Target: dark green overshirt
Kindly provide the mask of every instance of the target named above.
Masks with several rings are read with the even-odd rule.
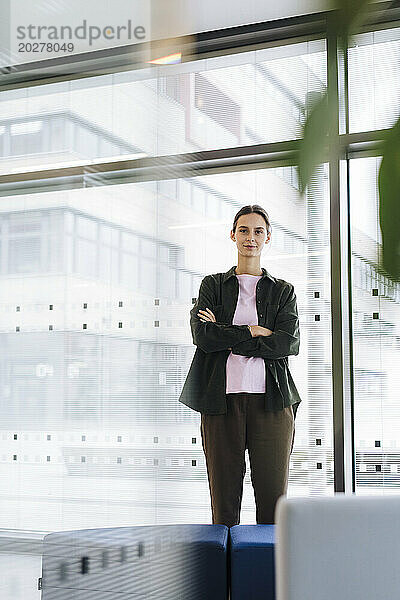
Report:
[[[223,414],[227,413],[226,396],[226,361],[232,348],[232,353],[250,357],[262,357],[265,363],[266,383],[266,391],[264,395],[264,410],[280,410],[292,404],[295,417],[301,399],[289,370],[288,356],[299,354],[300,335],[296,296],[292,284],[272,276],[261,266],[263,274],[256,286],[256,305],[259,325],[270,329],[274,332],[269,336],[252,337],[247,325],[238,325],[232,324],[239,293],[239,285],[234,265],[225,273],[218,273],[205,276],[201,282],[197,300],[190,312],[190,320],[193,342],[197,347],[178,401],[203,414]],[[196,313],[207,308],[215,314],[216,322],[202,322]]]

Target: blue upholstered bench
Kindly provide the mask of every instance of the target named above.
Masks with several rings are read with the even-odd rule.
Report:
[[[227,549],[229,530],[225,525],[181,525],[140,526],[77,530],[57,532],[46,535],[43,540],[42,577],[42,600],[116,600],[148,600],[176,600],[180,599],[201,600],[226,600],[228,593],[227,562]]]
[[[275,596],[275,575],[274,571],[275,563],[274,557],[275,535],[275,525],[259,524],[261,525],[237,525],[230,528],[230,563],[229,567],[231,595],[231,600],[273,600]]]

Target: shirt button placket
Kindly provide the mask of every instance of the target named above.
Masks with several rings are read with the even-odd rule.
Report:
[[[263,316],[263,314],[258,312],[260,311],[259,310],[261,301],[259,297],[259,282],[257,282],[256,289],[257,307],[257,311],[259,314],[259,316],[260,320]]]

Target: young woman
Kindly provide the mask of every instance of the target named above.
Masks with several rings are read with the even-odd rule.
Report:
[[[226,272],[208,275],[202,280],[197,301],[191,311],[191,328],[196,351],[179,399],[183,403],[201,413],[201,438],[206,461],[210,491],[213,523],[225,524],[229,527],[239,523],[245,468],[245,450],[248,449],[256,506],[256,523],[274,523],[275,506],[279,496],[287,493],[289,462],[294,440],[296,411],[301,400],[288,367],[288,355],[298,355],[300,339],[296,297],[292,284],[272,276],[259,264],[262,251],[271,238],[271,226],[266,211],[257,204],[243,207],[235,216],[230,236],[238,251],[238,263]]]

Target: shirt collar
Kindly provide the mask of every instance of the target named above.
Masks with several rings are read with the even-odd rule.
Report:
[[[237,266],[238,265],[233,265],[227,272],[223,274],[223,282],[227,281],[230,277],[235,276],[236,276],[235,270]],[[263,274],[261,277],[262,280],[265,276],[269,278],[275,283],[275,278],[263,267],[261,267]]]

